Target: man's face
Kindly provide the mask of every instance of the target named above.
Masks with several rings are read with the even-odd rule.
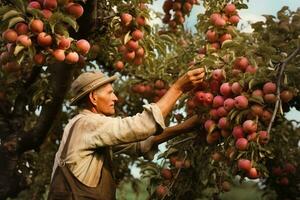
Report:
[[[94,103],[96,107],[98,113],[101,113],[107,116],[110,116],[115,114],[115,110],[114,106],[118,99],[114,92],[113,88],[111,83],[107,83],[99,88],[97,90],[93,91],[94,101]]]

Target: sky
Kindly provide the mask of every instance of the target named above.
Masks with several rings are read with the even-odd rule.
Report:
[[[259,21],[263,21],[264,19],[263,15],[267,14],[268,15],[276,15],[277,11],[278,11],[284,6],[288,6],[291,11],[296,11],[298,7],[300,10],[300,0],[249,0],[248,7],[248,9],[244,9],[239,12],[241,18],[240,22],[244,24],[249,24],[247,22],[253,23]],[[197,14],[204,11],[201,6],[195,6],[192,11],[189,18],[186,20],[185,25],[187,27],[193,29],[193,27],[196,22]],[[286,119],[300,121],[300,112],[293,108],[289,113],[286,114]],[[160,0],[156,1],[155,0],[153,5],[149,7],[154,9],[155,11],[163,13],[162,8],[164,0]],[[136,177],[140,177],[139,169],[134,166],[132,168],[132,174]],[[242,30],[246,32],[251,32],[251,26],[247,26]],[[165,144],[161,144],[159,147],[160,152],[165,150]],[[161,23],[160,19],[154,19],[152,23]]]

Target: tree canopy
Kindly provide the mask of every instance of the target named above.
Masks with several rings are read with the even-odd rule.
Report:
[[[196,130],[167,142],[167,150],[158,156],[163,160],[160,164],[123,155],[115,155],[114,161],[118,168],[116,174],[119,181],[130,180],[133,186],[139,182],[130,174],[129,165],[135,162],[142,170],[143,176],[149,179],[149,199],[183,199],[219,198],[220,193],[229,191],[236,177],[241,181],[255,179],[259,180],[267,196],[270,191],[276,191],[278,199],[294,199],[299,196],[299,144],[300,132],[298,122],[285,119],[285,115],[292,107],[300,111],[300,69],[300,38],[300,9],[295,10],[285,7],[278,11],[276,16],[265,15],[265,20],[251,24],[254,32],[246,33],[236,28],[240,20],[239,10],[248,8],[245,0],[165,0],[163,4],[163,13],[157,13],[148,7],[154,1],[146,0],[119,1],[115,0],[14,0],[0,0],[0,16],[1,20],[0,29],[2,35],[0,44],[0,198],[41,199],[47,191],[54,158],[65,124],[77,111],[69,105],[69,90],[71,82],[84,70],[100,70],[109,75],[118,73],[120,78],[115,85],[119,100],[118,105],[118,115],[123,116],[133,115],[142,110],[142,104],[158,101],[165,93],[174,80],[189,69],[203,67],[206,71],[206,78],[199,86],[183,96],[167,119],[167,124],[181,122],[192,115],[197,114],[202,125]],[[184,22],[189,17],[193,6],[203,5],[204,12],[197,15],[196,31],[185,30]],[[150,22],[154,15],[162,18],[162,24],[154,25]]]

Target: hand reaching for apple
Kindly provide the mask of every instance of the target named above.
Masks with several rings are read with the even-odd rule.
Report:
[[[205,69],[203,68],[196,68],[198,69],[193,69],[188,71],[175,82],[174,85],[176,87],[183,92],[185,92],[189,91],[202,82],[205,75]]]

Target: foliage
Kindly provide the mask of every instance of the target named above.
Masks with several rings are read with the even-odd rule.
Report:
[[[134,163],[141,167],[144,178],[149,178],[148,191],[151,199],[183,199],[188,195],[190,199],[223,198],[232,185],[239,184],[234,180],[238,177],[239,182],[250,179],[257,179],[262,183],[265,195],[272,195],[272,191],[276,191],[278,199],[294,199],[299,193],[299,146],[300,130],[297,123],[286,120],[284,115],[293,107],[300,111],[299,52],[300,11],[291,11],[288,7],[284,7],[274,16],[265,15],[266,21],[252,24],[253,33],[244,33],[237,29],[239,9],[247,9],[247,2],[242,0],[202,1],[185,0],[181,1],[166,0],[163,6],[164,14],[163,25],[152,26],[151,18],[154,14],[146,5],[154,2],[145,0],[119,1],[82,1],[52,0],[53,4],[38,3],[40,7],[31,2],[45,2],[41,0],[37,1],[17,0],[19,1],[0,1],[1,34],[0,49],[1,54],[0,87],[0,160],[6,164],[0,165],[0,198],[15,197],[22,199],[39,199],[47,193],[53,159],[65,124],[76,112],[69,104],[70,94],[67,92],[72,79],[82,71],[99,69],[108,74],[118,73],[120,77],[116,85],[119,99],[118,114],[122,116],[132,115],[141,111],[144,103],[156,102],[161,98],[176,78],[191,68],[203,67],[206,71],[206,80],[198,87],[181,98],[173,112],[168,117],[167,124],[179,123],[193,114],[198,114],[202,124],[198,130],[178,137],[167,143],[167,150],[158,156],[163,161],[159,164],[122,155],[115,155],[115,164],[118,168],[117,176],[121,186],[123,182],[130,182],[137,193],[139,182],[132,176],[128,167]],[[191,8],[199,3],[205,8],[205,12],[198,15],[195,34],[184,30],[183,23],[190,14]],[[247,120],[251,127],[242,127],[242,136],[233,135],[234,127],[243,126]],[[240,166],[241,160],[251,162],[249,170]],[[234,103],[230,109],[222,102],[230,98]],[[41,20],[43,27],[32,25],[34,20]],[[241,137],[246,144],[242,148],[238,141]],[[72,11],[71,6],[76,6],[76,12]]]

